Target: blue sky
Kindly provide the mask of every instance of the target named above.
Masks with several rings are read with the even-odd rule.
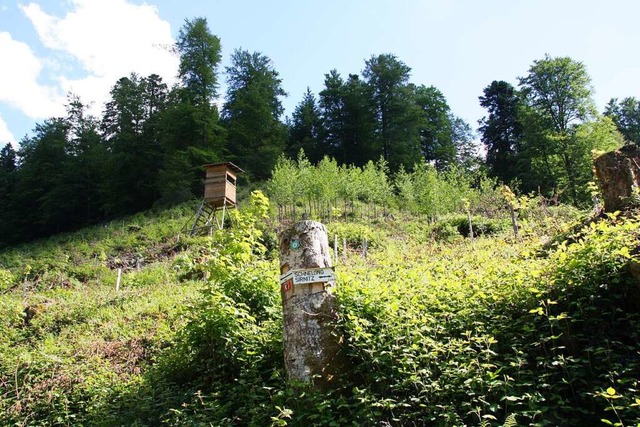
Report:
[[[585,64],[592,79],[596,103],[600,112],[611,97],[640,97],[640,26],[636,23],[640,13],[638,0],[584,1],[570,0],[326,0],[322,1],[192,0],[41,0],[0,0],[0,144],[19,141],[46,118],[63,115],[66,95],[70,90],[92,106],[92,112],[99,116],[111,87],[118,78],[133,72],[143,75],[158,73],[169,83],[175,81],[178,59],[163,48],[173,42],[185,19],[206,17],[212,33],[220,37],[224,52],[220,78],[233,50],[239,48],[263,53],[271,58],[289,96],[283,102],[289,116],[308,86],[316,95],[322,88],[324,74],[334,68],[344,75],[362,72],[366,58],[382,53],[392,53],[412,68],[411,82],[418,84],[433,85],[443,92],[453,112],[474,127],[485,112],[477,103],[483,89],[494,80],[505,80],[516,85],[518,76],[524,76],[533,62],[548,53],[552,56],[568,56]]]

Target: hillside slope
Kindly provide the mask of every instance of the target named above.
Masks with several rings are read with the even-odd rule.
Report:
[[[634,216],[604,219],[570,232],[561,211],[552,210],[528,224],[521,240],[514,240],[500,220],[485,220],[485,235],[473,240],[458,234],[459,218],[428,224],[412,218],[328,224],[331,236],[347,239],[348,253],[340,253],[337,266],[341,332],[347,364],[337,390],[321,393],[286,384],[283,370],[280,296],[273,224],[264,217],[268,208],[266,198],[256,194],[240,214],[234,214],[234,226],[210,237],[177,239],[177,233],[194,209],[189,204],[157,215],[139,215],[122,221],[0,252],[0,425],[479,425],[605,425],[634,425],[640,421],[638,406],[640,303],[636,248],[640,246],[639,222]],[[124,270],[120,291],[114,290],[118,266]],[[365,237],[370,245],[367,257],[363,259],[360,244]],[[565,232],[551,244],[548,236]]]

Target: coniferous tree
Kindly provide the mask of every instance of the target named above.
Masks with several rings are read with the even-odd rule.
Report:
[[[344,163],[344,159],[346,155],[346,149],[343,142],[345,138],[346,130],[346,114],[344,104],[344,81],[335,68],[325,75],[324,88],[319,94],[319,105],[321,109],[323,127],[322,140],[322,153],[338,159],[339,163]],[[339,151],[341,155],[338,156]]]
[[[359,166],[365,165],[368,161],[375,160],[382,154],[375,133],[377,122],[370,87],[355,74],[350,74],[346,82],[340,77],[337,71],[333,70],[325,76],[325,87],[320,93],[320,106],[322,107],[324,136],[323,141],[324,153],[333,157],[341,164],[353,164]]]
[[[108,175],[102,186],[105,209],[109,214],[121,214],[139,211],[150,207],[159,196],[159,191],[156,186],[158,171],[160,167],[162,148],[160,144],[161,134],[161,117],[166,105],[167,88],[158,75],[152,75],[143,79],[133,73],[130,77],[121,78],[111,90],[111,99],[106,105],[102,123],[103,134],[110,153],[110,157],[107,165]]]
[[[170,204],[178,202],[202,192],[201,169],[203,164],[222,160],[223,156],[224,133],[219,121],[219,113],[214,102],[217,96],[218,83],[217,70],[220,60],[220,39],[210,32],[205,18],[196,18],[192,20],[186,20],[177,37],[177,50],[180,55],[179,76],[181,85],[173,89],[168,97],[167,108],[163,111],[162,124],[162,165],[156,182],[164,203]],[[176,163],[175,157],[184,159]],[[170,179],[181,176],[180,181]]]
[[[15,233],[16,229],[16,219],[18,214],[15,210],[13,198],[14,198],[15,184],[18,164],[17,163],[17,153],[11,144],[7,143],[0,151],[0,247],[7,245],[16,239]]]
[[[480,127],[481,139],[486,149],[486,162],[489,168],[489,173],[503,182],[510,183],[521,171],[518,167],[520,163],[518,157],[522,150],[523,125],[521,117],[522,101],[515,88],[510,84],[504,81],[494,81],[483,90],[484,95],[479,98],[481,106],[488,110],[488,116],[480,120]]]
[[[74,198],[68,201],[74,208],[75,215],[68,218],[69,227],[74,227],[84,224],[94,222],[101,217],[102,202],[100,198],[99,184],[104,180],[107,152],[99,131],[99,123],[97,119],[87,113],[87,106],[76,96],[70,94],[67,109],[67,115],[66,119],[69,130],[67,140],[68,165],[66,171],[67,190],[72,189]]]
[[[286,150],[287,156],[294,159],[301,149],[313,163],[317,163],[324,155],[320,141],[322,132],[322,120],[318,106],[315,97],[308,87],[302,100],[296,107],[293,113],[289,131],[289,137]]]
[[[631,144],[640,145],[640,101],[633,97],[628,97],[619,102],[616,98],[610,100],[605,109],[604,115],[610,117],[616,125],[618,129],[622,134],[627,142]]]
[[[179,76],[189,101],[195,106],[202,107],[210,106],[217,96],[218,83],[217,68],[221,59],[220,49],[221,51],[220,39],[209,31],[206,18],[196,18],[192,20],[186,20],[178,35],[177,48],[180,55]]]
[[[341,155],[336,155],[337,159],[342,159],[342,163],[363,166],[370,161],[377,161],[382,155],[381,148],[375,136],[376,124],[375,110],[371,93],[370,87],[355,74],[350,74],[343,88],[344,124],[344,132],[341,150]]]
[[[228,82],[227,98],[223,110],[223,122],[228,135],[228,149],[239,166],[244,168],[254,179],[268,179],[279,156],[285,151],[286,128],[279,119],[283,112],[280,98],[286,95],[281,85],[281,80],[270,59],[259,52],[252,53],[242,50],[236,50],[231,59],[231,66],[227,68]]]
[[[370,89],[377,120],[376,133],[384,157],[392,170],[403,164],[408,167],[419,155],[419,144],[417,131],[419,124],[419,113],[416,108],[408,83],[411,69],[392,54],[385,54],[372,57],[366,61],[363,76]]]
[[[69,128],[67,121],[62,118],[52,118],[36,125],[33,136],[24,138],[20,143],[19,155],[21,164],[17,175],[14,202],[18,214],[17,223],[17,233],[20,238],[27,240],[43,234],[48,234],[64,230],[68,218],[74,216],[73,205],[67,201],[67,197],[74,199],[73,190],[67,190],[66,182],[69,159],[67,148],[67,139]]]

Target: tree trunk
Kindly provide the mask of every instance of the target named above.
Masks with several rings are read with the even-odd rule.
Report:
[[[330,292],[335,283],[334,281],[303,284],[293,284],[289,279],[281,284],[281,293],[283,304],[284,342],[284,354],[286,371],[289,380],[312,384],[318,388],[323,389],[330,385],[342,365],[339,355],[341,346],[334,322],[337,318],[336,299]],[[280,239],[280,266],[282,277],[291,271],[327,267],[331,267],[330,250],[326,228],[323,224],[313,221],[302,221],[282,232]]]

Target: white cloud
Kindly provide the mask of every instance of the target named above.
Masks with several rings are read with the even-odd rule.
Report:
[[[31,49],[27,44],[14,40],[10,34],[5,32],[0,32],[0,49],[3,65],[0,69],[0,102],[5,102],[18,109],[31,118],[40,119],[61,114],[64,110],[64,97],[61,90],[38,83],[38,78],[43,68],[43,62],[36,57]]]
[[[178,58],[161,46],[174,44],[169,23],[160,19],[156,7],[145,4],[139,5],[131,4],[124,0],[99,1],[91,0],[73,0],[72,5],[73,9],[63,17],[48,15],[37,3],[31,3],[21,8],[33,24],[44,46],[50,49],[65,53],[76,60],[82,69],[84,76],[80,78],[58,75],[59,87],[64,93],[69,92],[79,95],[83,102],[93,102],[93,112],[98,113],[107,99],[109,90],[118,79],[133,72],[146,76],[152,73],[159,74],[167,83],[172,83],[177,72]]]
[[[0,147],[4,146],[4,144],[9,143],[13,144],[14,146],[16,145],[16,141],[14,136],[8,127],[1,115],[0,117]]]

